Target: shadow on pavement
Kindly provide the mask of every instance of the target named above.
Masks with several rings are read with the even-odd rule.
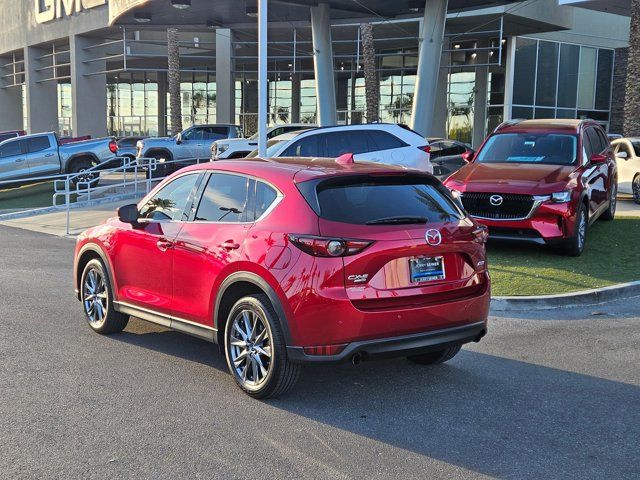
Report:
[[[288,396],[265,402],[265,408],[277,408],[349,432],[487,475],[503,478],[640,478],[640,466],[637,455],[640,450],[640,388],[636,386],[495,356],[463,350],[450,364],[433,367],[417,366],[403,359],[381,362],[366,362],[360,366],[306,367],[298,385]],[[170,331],[152,331],[145,333],[125,333],[111,338],[213,367],[226,374],[225,362],[215,346],[203,341]],[[239,406],[253,401],[234,388],[228,395],[238,397]],[[413,478],[421,473],[408,470]],[[358,455],[356,451],[344,454]]]

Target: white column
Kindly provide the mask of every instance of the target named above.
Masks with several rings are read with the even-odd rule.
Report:
[[[512,118],[513,97],[514,75],[515,54],[516,44],[516,37],[509,37],[507,43],[507,50],[505,70],[505,85],[504,102],[503,121],[511,120]]]
[[[258,153],[260,157],[266,157],[267,139],[268,83],[267,73],[268,51],[267,39],[268,15],[267,0],[258,0],[259,21],[259,41],[258,90]]]
[[[314,54],[314,65],[316,88],[318,116],[318,124],[321,126],[329,126],[337,124],[335,85],[332,46],[330,18],[330,10],[329,5],[325,3],[321,3],[316,7],[311,7],[311,18],[312,38]]]
[[[39,57],[52,52],[34,47],[25,47],[25,66],[26,104],[28,123],[28,133],[55,132],[59,131],[58,111],[57,86],[54,81],[41,82],[41,80],[52,74],[51,69],[40,71],[37,70],[48,65]],[[105,94],[105,105],[106,103],[106,92]]]
[[[233,55],[232,32],[230,29],[217,29],[215,34],[216,52],[216,121],[220,123],[235,123],[235,86],[233,70]]]
[[[88,75],[93,72],[105,71],[105,61],[85,63],[91,59],[93,50],[86,50],[86,48],[96,43],[96,40],[77,35],[73,35],[69,38],[70,50],[72,101],[72,130],[74,136],[80,136],[89,135],[95,138],[107,136],[107,111],[106,74]]]
[[[4,87],[0,88],[0,130],[20,130],[24,128],[23,121],[22,88],[19,86],[15,87]]]
[[[412,128],[423,135],[430,136],[433,131],[434,110],[436,102],[436,97],[446,18],[448,0],[426,0],[423,24],[421,35],[422,40],[420,48],[412,116]]]
[[[481,144],[485,138],[485,134],[487,114],[488,78],[488,66],[481,66],[476,67],[475,76],[474,115],[473,134],[472,146],[477,149]]]

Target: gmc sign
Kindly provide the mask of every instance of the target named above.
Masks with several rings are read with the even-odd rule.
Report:
[[[56,19],[60,19],[65,16],[70,16],[85,10],[101,6],[106,4],[108,0],[35,0],[35,19],[38,24],[46,23]]]

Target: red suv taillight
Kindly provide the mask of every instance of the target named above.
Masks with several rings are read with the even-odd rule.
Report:
[[[288,237],[293,244],[301,250],[311,255],[321,257],[339,257],[357,254],[373,243],[370,241],[334,238],[311,236],[307,236],[290,234]]]
[[[117,143],[113,140],[109,142],[109,149],[111,152],[112,153],[116,154],[118,149],[118,147]]]
[[[329,345],[311,346],[303,347],[304,351],[307,355],[323,356],[330,355],[336,355],[342,352],[346,348],[347,344],[339,344],[335,345]]]
[[[424,145],[426,146],[421,146],[417,148],[419,149],[426,153],[430,153],[431,149],[432,148],[428,145]]]

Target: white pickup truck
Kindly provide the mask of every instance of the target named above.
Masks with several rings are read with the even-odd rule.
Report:
[[[226,159],[243,158],[257,148],[258,144],[258,135],[257,133],[249,138],[239,138],[223,139],[215,141],[211,147],[211,160],[214,161]],[[288,132],[314,128],[317,126],[310,124],[286,124],[284,125],[276,125],[268,128],[267,133],[267,140]]]
[[[110,165],[117,155],[117,145],[114,138],[104,138],[71,143],[61,145],[56,133],[40,133],[13,138],[0,143],[0,181],[25,180],[32,178],[60,174],[80,173],[97,165]],[[81,176],[75,177],[74,182],[96,178],[96,173],[88,171],[86,179]]]

